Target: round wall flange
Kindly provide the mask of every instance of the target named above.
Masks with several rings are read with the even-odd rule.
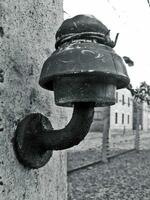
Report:
[[[35,169],[39,168],[43,166],[48,162],[52,155],[52,151],[50,150],[45,150],[40,144],[41,135],[43,134],[43,129],[53,130],[52,126],[48,118],[39,113],[34,113],[25,117],[18,125],[15,133],[14,142],[14,149],[16,153],[16,155],[20,163],[27,167],[34,169]]]

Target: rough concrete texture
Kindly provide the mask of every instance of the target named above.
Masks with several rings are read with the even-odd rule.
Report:
[[[53,157],[46,166],[37,170],[30,170],[25,168],[19,164],[14,154],[12,140],[18,121],[31,112],[40,112],[50,118],[54,128],[62,128],[66,123],[68,117],[64,108],[56,107],[54,104],[54,100],[53,93],[40,88],[38,82],[41,69],[44,62],[54,49],[55,35],[56,31],[62,22],[63,18],[63,4],[62,0],[27,0],[23,1],[13,0],[0,0],[0,82],[0,200],[65,200],[67,187],[66,184],[66,156],[65,152],[54,152]]]

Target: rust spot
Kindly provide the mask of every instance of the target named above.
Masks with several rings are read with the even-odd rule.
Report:
[[[33,66],[32,64],[31,67],[29,69],[29,76],[30,76],[34,75]]]
[[[14,144],[15,140],[14,136],[11,140],[11,143]]]
[[[4,32],[3,27],[0,27],[0,37],[3,37],[4,36]]]
[[[0,70],[0,82],[3,83],[4,81],[4,72],[1,68]]]
[[[23,196],[23,198],[24,200],[26,195],[24,191]]]
[[[20,66],[16,65],[13,66],[14,71],[17,75],[18,77],[22,77],[23,75],[20,70]]]
[[[1,163],[3,166],[4,162],[2,161],[0,161],[0,165]]]
[[[3,185],[3,183],[4,182],[0,181],[0,185]]]
[[[32,88],[29,99],[30,99],[30,105],[32,105],[34,103],[37,96],[37,92],[36,89]]]
[[[34,12],[30,10],[29,13],[32,15],[34,15]]]
[[[0,132],[2,132],[4,129],[5,128],[0,128]]]

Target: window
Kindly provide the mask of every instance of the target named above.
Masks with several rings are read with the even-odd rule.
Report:
[[[130,98],[128,96],[128,108],[130,105]]]
[[[97,120],[101,119],[101,111],[95,111],[94,115],[94,119],[98,119]]]
[[[130,122],[130,116],[128,114],[128,120],[127,118],[128,123],[127,121],[128,125]]]
[[[122,114],[122,124],[124,124],[124,114]]]
[[[125,99],[123,94],[122,96],[122,105],[126,104],[125,103]]]
[[[119,123],[118,122],[118,113],[115,113],[115,124]]]
[[[118,103],[118,92],[116,92],[116,103]]]

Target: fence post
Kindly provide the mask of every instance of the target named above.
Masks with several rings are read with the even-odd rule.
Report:
[[[140,116],[140,104],[139,106],[137,102],[136,105],[137,111],[136,116],[137,120],[136,121],[136,127],[135,142],[135,149],[138,153],[140,149],[140,135],[139,130]]]
[[[108,162],[109,150],[109,136],[110,120],[110,107],[107,107],[104,115],[104,126],[103,130],[102,145],[102,162],[106,163]]]

